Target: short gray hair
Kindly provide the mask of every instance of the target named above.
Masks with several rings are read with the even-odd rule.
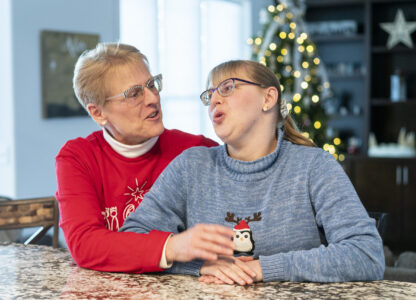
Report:
[[[73,84],[74,91],[77,99],[86,110],[88,104],[92,103],[103,106],[108,93],[105,82],[106,76],[109,72],[120,66],[131,64],[144,63],[149,70],[149,64],[146,56],[133,46],[120,43],[98,43],[94,49],[84,51],[77,60],[74,71]]]

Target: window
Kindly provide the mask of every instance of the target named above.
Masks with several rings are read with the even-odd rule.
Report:
[[[200,103],[199,96],[204,89],[207,75],[210,69],[219,63],[231,59],[249,59],[251,51],[246,41],[251,35],[250,4],[248,0],[160,0],[156,1],[140,0],[120,0],[120,40],[125,43],[132,44],[142,51],[149,59],[153,74],[162,73],[164,77],[164,89],[161,94],[162,104],[164,115],[164,123],[167,128],[175,128],[192,133],[205,135],[217,140],[207,113],[207,108]]]

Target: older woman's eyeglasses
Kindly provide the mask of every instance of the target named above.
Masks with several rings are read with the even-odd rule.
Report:
[[[229,96],[232,94],[235,89],[236,85],[235,81],[239,81],[244,83],[242,84],[250,84],[255,85],[261,87],[267,87],[261,84],[237,78],[229,78],[218,84],[219,85],[215,88],[209,89],[201,93],[200,98],[202,102],[205,106],[209,106],[211,104],[211,100],[212,96],[215,91],[218,91],[219,94],[224,97]]]
[[[147,88],[155,94],[158,94],[162,89],[162,73],[151,78],[146,82],[144,86],[140,85],[133,86],[122,93],[117,95],[106,98],[106,101],[115,101],[116,98],[123,97],[126,102],[131,105],[134,106],[140,103],[144,98],[144,88]],[[124,100],[122,99],[116,99],[119,100]]]

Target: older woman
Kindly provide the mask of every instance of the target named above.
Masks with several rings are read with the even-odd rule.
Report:
[[[134,211],[163,169],[178,155],[185,149],[195,146],[215,146],[215,142],[202,136],[196,136],[176,130],[166,130],[163,125],[159,92],[162,88],[162,75],[151,76],[147,59],[139,50],[129,45],[101,43],[96,48],[82,54],[76,63],[73,81],[75,93],[79,101],[102,130],[91,133],[88,137],[71,140],[64,145],[56,157],[56,171],[58,186],[56,194],[60,209],[60,225],[63,230],[68,247],[75,262],[82,267],[105,271],[147,272],[160,270],[165,264],[164,247],[169,233],[153,231],[148,234],[122,233],[117,232],[129,214]],[[177,259],[185,261],[198,257],[215,259],[217,255],[231,252],[232,244],[227,237],[233,233],[228,229],[217,226],[196,226],[193,232],[171,240],[176,247],[169,247],[169,253],[174,252],[178,254]],[[186,253],[179,251],[182,246],[196,241],[202,246],[188,248]]]
[[[184,232],[196,223],[212,223],[224,225],[234,230],[235,255],[246,259],[223,258],[213,261],[196,260],[185,263],[174,263],[169,272],[206,276],[201,279],[206,282],[250,284],[254,281],[316,281],[321,282],[374,280],[383,279],[384,261],[382,243],[373,219],[369,218],[352,185],[341,167],[330,154],[314,146],[312,142],[297,131],[281,96],[280,84],[275,75],[262,64],[250,61],[231,61],[219,65],[211,71],[206,92],[201,93],[201,100],[206,105],[216,133],[225,144],[221,146],[209,148],[200,147],[186,150],[171,163],[161,175],[138,209],[127,218],[121,230],[147,233],[151,229]],[[176,260],[167,251],[167,262]],[[157,221],[166,218],[164,224]]]

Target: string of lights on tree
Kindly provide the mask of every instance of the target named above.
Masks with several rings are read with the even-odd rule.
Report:
[[[270,5],[262,15],[264,26],[262,34],[249,39],[248,43],[253,47],[253,59],[265,65],[276,74],[281,84],[282,94],[287,103],[288,108],[291,114],[303,135],[313,140],[317,145],[330,153],[339,161],[343,161],[345,157],[343,153],[344,144],[333,129],[327,130],[328,117],[325,112],[323,102],[331,94],[329,81],[325,80],[326,73],[316,52],[316,47],[305,31],[303,19],[304,10],[289,4],[293,1],[281,1],[276,5]]]

